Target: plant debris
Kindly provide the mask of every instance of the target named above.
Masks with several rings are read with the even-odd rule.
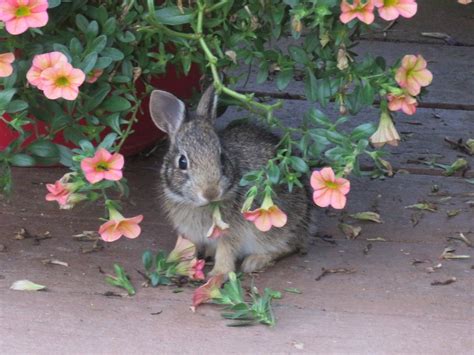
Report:
[[[444,140],[449,144],[450,144],[453,149],[458,150],[469,155],[474,155],[474,141],[473,139],[469,139],[464,143],[462,138],[461,138],[456,141],[452,140],[445,136]]]
[[[127,292],[129,296],[134,296],[136,292],[130,280],[123,267],[117,264],[114,264],[114,268],[115,274],[116,275],[106,274],[106,282],[113,286],[119,287],[125,289]]]
[[[459,171],[463,172],[467,170],[469,166],[468,162],[464,159],[460,158],[455,161],[455,162],[448,166],[446,166],[443,175],[448,176],[454,175],[455,173]]]
[[[96,293],[96,294],[107,297],[114,297],[121,298],[125,296],[127,294],[122,294],[111,291],[107,291],[103,293]]]
[[[425,260],[413,259],[411,264],[414,265],[425,263],[431,262],[429,260]]]
[[[446,239],[451,240],[459,240],[464,242],[467,246],[472,247],[473,247],[473,243],[462,233],[458,233],[460,234],[457,236],[450,236]]]
[[[10,288],[10,289],[14,290],[25,291],[36,291],[45,290],[47,286],[40,285],[28,280],[19,280],[14,282]]]
[[[150,313],[150,315],[159,315],[164,311],[162,310],[158,310],[160,311]]]
[[[431,212],[437,212],[437,207],[435,204],[426,202],[422,202],[424,203],[419,203],[407,206],[404,207],[407,209],[412,209],[425,210]]]
[[[363,250],[363,254],[366,255],[368,255],[369,252],[372,248],[372,244],[370,243],[369,242]]]
[[[93,242],[92,246],[88,247],[82,247],[80,248],[82,253],[86,254],[87,253],[97,252],[102,250],[104,249],[104,245],[101,239],[98,239]]]
[[[374,238],[366,238],[366,241],[373,242],[386,242],[387,240],[385,238],[381,237],[378,237]]]
[[[468,259],[472,256],[468,255],[459,255],[455,254],[454,255],[455,249],[451,247],[446,247],[443,252],[440,256],[440,259]]]
[[[415,227],[420,221],[424,216],[424,213],[422,212],[416,212],[411,215],[410,219],[412,223],[412,226]]]
[[[293,347],[297,349],[298,350],[304,350],[304,343],[293,341],[292,343]]]
[[[431,283],[432,286],[442,286],[451,284],[457,281],[456,277],[450,277],[450,278],[444,281],[440,281],[436,280],[432,282]]]
[[[298,294],[302,294],[302,291],[300,289],[292,287],[288,287],[290,288],[285,288],[284,291],[290,293]]]
[[[338,273],[349,274],[355,273],[356,271],[355,269],[343,268],[339,268],[329,269],[321,268],[322,272],[319,276],[315,278],[315,281],[319,281],[320,280],[324,277],[330,274],[334,274]]]
[[[29,232],[26,228],[19,228],[21,229],[15,233],[14,239],[16,240],[33,239],[33,245],[39,245],[41,240],[49,239],[52,238],[49,231],[47,231],[42,235],[34,235]]]
[[[436,270],[441,268],[443,264],[439,263],[437,265],[431,266],[425,268],[426,272],[431,273],[435,272]]]
[[[348,215],[352,218],[360,220],[371,221],[377,223],[383,223],[383,221],[381,219],[379,214],[375,212],[368,211],[366,212],[362,212]]]
[[[360,226],[353,226],[345,223],[341,223],[340,222],[339,227],[348,239],[353,240],[357,238],[360,234],[362,229]]]
[[[448,218],[451,218],[456,216],[463,210],[459,209],[454,209],[456,210],[448,210],[447,213]]]
[[[51,264],[54,265],[58,265],[66,267],[70,267],[69,266],[67,262],[65,262],[55,259],[43,259],[41,262],[45,265]]]

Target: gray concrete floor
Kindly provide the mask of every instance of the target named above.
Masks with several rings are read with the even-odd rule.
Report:
[[[385,223],[354,222],[363,228],[357,240],[347,240],[337,226],[342,221],[351,221],[344,213],[320,210],[319,234],[332,236],[332,243],[313,237],[308,255],[288,257],[254,278],[258,288],[269,287],[282,291],[289,286],[299,288],[303,294],[283,293],[283,299],[275,301],[276,327],[229,328],[215,305],[204,305],[193,314],[189,309],[193,288],[185,286],[182,293],[173,293],[173,287],[141,288],[141,255],[144,250],[172,249],[176,236],[162,214],[159,201],[154,197],[160,153],[148,159],[132,158],[125,172],[131,187],[131,200],[125,207],[128,215],[144,213],[143,234],[136,240],[119,240],[94,253],[81,253],[92,243],[75,241],[72,236],[86,230],[96,230],[102,210],[100,206],[88,205],[69,211],[59,211],[55,204],[44,202],[45,184],[55,180],[64,173],[64,169],[14,169],[15,188],[11,201],[0,203],[0,242],[5,248],[0,254],[0,352],[5,354],[82,353],[221,353],[254,354],[280,353],[357,354],[469,354],[474,350],[474,260],[440,260],[439,256],[447,246],[455,247],[456,253],[474,256],[473,249],[462,242],[448,239],[461,233],[474,242],[474,210],[470,203],[474,198],[474,187],[461,176],[445,177],[437,170],[415,161],[436,155],[444,164],[464,156],[474,167],[473,158],[453,149],[443,141],[445,136],[465,139],[474,137],[474,113],[470,111],[420,109],[416,116],[398,120],[399,130],[404,132],[405,143],[393,151],[392,161],[397,168],[412,172],[381,181],[354,179],[347,212],[378,211]],[[436,69],[434,87],[425,100],[432,102],[472,103],[472,57],[474,53],[472,28],[474,5],[451,11],[442,21],[432,19],[436,6],[451,9],[454,0],[441,1],[435,6],[420,0],[420,11],[415,25],[402,21],[399,27],[409,34],[406,39],[421,41],[416,45],[399,42],[363,43],[388,55],[400,55],[417,50],[428,54]],[[122,292],[106,284],[100,269],[111,273],[113,262],[120,262],[129,273],[137,289],[135,297],[105,297],[107,291]],[[457,40],[468,45],[463,47],[434,44],[417,35],[420,31],[452,33]],[[8,290],[10,285],[18,279],[28,279],[48,286],[48,291],[31,293]],[[15,240],[14,235],[21,228],[26,228],[33,234],[42,235],[48,231],[52,238],[35,243],[33,239]],[[438,206],[437,212],[418,213],[404,207],[421,201],[430,201]],[[342,268],[355,268],[353,274],[333,274],[315,282],[322,268]],[[289,118],[304,108],[305,103],[288,101],[284,108]],[[50,258],[66,261],[70,266],[45,265],[40,261]],[[431,286],[433,281],[444,281],[455,276],[457,282],[444,286]],[[456,25],[460,15],[471,27],[463,31]],[[457,216],[448,218],[447,210],[461,209]],[[440,263],[442,267],[431,273],[426,269]],[[229,110],[228,117],[238,117],[238,112]],[[437,193],[432,192],[433,185],[440,187]],[[448,64],[453,57],[457,66]],[[436,84],[437,77],[446,78]],[[292,90],[298,92],[297,84]]]

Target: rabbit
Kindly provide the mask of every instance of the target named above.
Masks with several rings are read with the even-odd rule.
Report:
[[[275,189],[276,193],[273,200],[288,217],[287,224],[281,228],[273,228],[267,232],[260,232],[253,223],[244,219],[241,210],[247,188],[239,185],[241,178],[245,173],[262,168],[274,156],[279,139],[275,135],[256,125],[249,123],[232,123],[218,133],[214,127],[216,119],[217,96],[214,88],[211,84],[202,96],[194,114],[188,111],[183,102],[170,93],[158,90],[152,92],[150,100],[150,113],[155,125],[169,135],[169,146],[164,158],[160,173],[163,193],[163,207],[177,232],[194,243],[199,250],[205,250],[207,256],[214,256],[214,266],[208,276],[226,274],[236,269],[236,262],[243,259],[240,270],[248,273],[261,270],[272,264],[278,259],[298,251],[305,252],[307,238],[310,208],[307,194],[304,188],[295,188],[292,193],[280,186]],[[224,235],[214,240],[206,237],[213,221],[210,203],[218,201],[223,219],[230,226]]]

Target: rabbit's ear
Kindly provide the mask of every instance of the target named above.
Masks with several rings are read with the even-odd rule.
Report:
[[[154,90],[151,94],[149,109],[152,119],[156,126],[167,133],[172,137],[174,136],[180,127],[186,116],[186,109],[184,103],[172,94],[168,92],[159,90]]]
[[[196,112],[197,116],[205,118],[211,120],[212,123],[215,122],[218,97],[213,85],[211,84],[206,90],[201,98],[197,107]]]

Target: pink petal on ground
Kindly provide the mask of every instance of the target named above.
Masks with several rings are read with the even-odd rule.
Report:
[[[119,229],[124,236],[130,239],[134,239],[138,237],[139,236],[141,232],[141,228],[137,224],[131,223],[127,221],[124,221],[120,223]]]
[[[117,229],[117,222],[112,220],[113,221],[108,221],[100,226],[99,231],[99,233],[101,237],[104,241],[111,242],[118,240],[122,235],[121,231]]]

